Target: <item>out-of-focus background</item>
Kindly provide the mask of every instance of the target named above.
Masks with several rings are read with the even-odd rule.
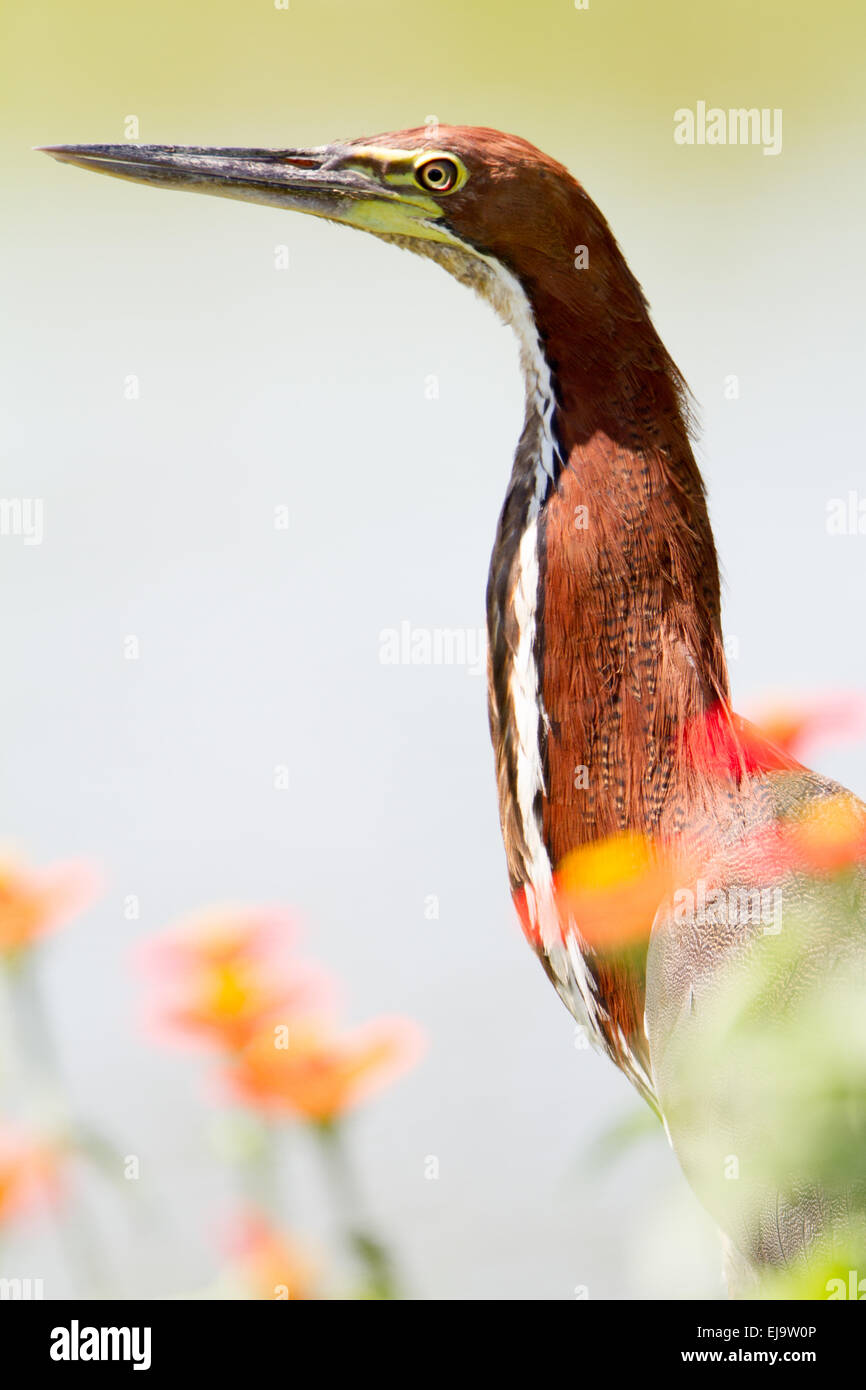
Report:
[[[213,1233],[229,1200],[205,1062],[153,1046],[140,1028],[133,945],[206,903],[288,904],[303,926],[303,946],[346,981],[349,1019],[399,1012],[419,1020],[431,1041],[425,1060],[353,1119],[352,1137],[372,1211],[399,1256],[410,1295],[430,1298],[715,1297],[722,1294],[715,1238],[662,1139],[653,1136],[597,1159],[605,1135],[640,1112],[640,1103],[610,1064],[575,1046],[573,1026],[519,936],[506,887],[479,665],[382,664],[386,629],[463,630],[471,647],[481,626],[488,554],[523,410],[514,342],[485,307],[433,265],[346,230],[271,209],[143,189],[54,164],[31,146],[81,141],[298,146],[440,120],[515,130],[570,166],[605,212],[700,405],[702,461],[725,579],[725,621],[736,704],[862,687],[865,534],[828,532],[828,506],[866,497],[862,437],[864,13],[858,1],[752,0],[697,6],[693,0],[500,3],[272,0],[152,0],[145,8],[49,0],[6,8],[3,21],[4,353],[2,496],[44,501],[42,543],[0,536],[3,724],[2,834],[38,863],[77,857],[103,866],[105,892],[40,951],[41,988],[75,1110],[141,1164],[134,1197],[87,1177],[85,1196],[118,1293],[162,1297],[195,1292],[213,1277]],[[783,149],[675,145],[673,112],[697,104],[782,109]],[[48,1298],[80,1291],[49,1214],[12,1229],[0,1274],[42,1276]],[[304,1237],[327,1252],[332,1217],[304,1146],[290,1158]],[[812,760],[863,796],[865,749],[827,743]]]

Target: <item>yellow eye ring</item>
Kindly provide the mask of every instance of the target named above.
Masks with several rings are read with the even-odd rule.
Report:
[[[445,155],[433,155],[419,160],[415,167],[415,180],[425,191],[436,194],[443,194],[455,191],[465,180],[465,170],[453,157]]]

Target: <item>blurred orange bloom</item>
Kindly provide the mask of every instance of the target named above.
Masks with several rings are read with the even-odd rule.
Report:
[[[808,702],[780,701],[767,706],[755,716],[755,722],[770,741],[786,752],[798,757],[816,742],[826,739],[856,738],[866,730],[866,699],[861,695],[852,695],[830,696]]]
[[[627,949],[648,940],[655,914],[671,886],[672,868],[666,858],[654,849],[649,838],[633,832],[625,832],[577,849],[562,859],[556,874],[557,903],[563,924],[573,921],[582,939],[595,951],[606,952]]]
[[[804,814],[788,817],[769,829],[759,831],[742,842],[747,857],[744,861],[753,873],[767,872],[824,875],[837,873],[862,862],[866,862],[866,820],[855,802],[846,795],[838,795],[813,803]]]
[[[294,1241],[277,1231],[263,1215],[254,1209],[249,1209],[238,1217],[229,1233],[228,1248],[233,1261],[233,1271],[250,1298],[261,1300],[309,1300],[315,1297],[314,1290],[315,1270],[311,1261]]]
[[[834,873],[866,860],[866,820],[854,801],[849,796],[839,795],[814,804],[806,816],[791,819],[784,823],[784,838],[790,864],[795,869],[820,873]]]
[[[140,963],[153,980],[152,995],[145,1006],[149,1030],[164,1040],[205,1043],[237,1051],[250,1042],[264,1020],[279,1012],[285,1022],[299,1013],[331,1004],[335,991],[332,981],[318,968],[294,958],[290,951],[296,934],[292,918],[280,910],[248,909],[213,909],[180,922],[159,937],[146,942],[139,950]]]
[[[0,1223],[28,1212],[42,1203],[53,1199],[59,1194],[62,1160],[61,1146],[6,1124],[0,1128]]]
[[[730,877],[735,870],[740,882],[745,880],[756,885],[775,883],[788,874],[829,877],[861,863],[866,865],[866,818],[856,802],[849,795],[841,794],[811,803],[804,812],[761,827],[730,845],[727,852],[719,855],[715,862],[715,873]]]
[[[81,863],[61,863],[42,870],[33,869],[11,855],[0,853],[0,955],[12,955],[23,949],[79,912],[91,902],[98,890],[98,876],[91,868]]]
[[[272,1029],[263,1029],[243,1052],[226,1075],[230,1088],[239,1100],[267,1111],[292,1114],[312,1121],[327,1122],[351,1108],[413,1066],[424,1052],[425,1042],[421,1029],[409,1019],[383,1017],[347,1033],[336,1034],[321,1018],[300,1019],[284,1030],[278,1022]]]

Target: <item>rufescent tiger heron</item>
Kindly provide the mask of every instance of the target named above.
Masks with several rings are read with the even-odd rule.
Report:
[[[511,883],[526,934],[567,1007],[662,1117],[685,1174],[722,1229],[730,1288],[745,1297],[771,1286],[781,1271],[823,1275],[864,1252],[864,1024],[866,880],[858,852],[833,876],[810,868],[809,847],[833,845],[833,824],[849,846],[864,849],[866,808],[849,793],[772,748],[732,712],[720,621],[720,579],[702,482],[690,444],[686,388],[649,317],[647,303],[602,214],[566,168],[521,139],[487,129],[440,125],[302,150],[113,145],[51,147],[56,159],[140,183],[268,204],[344,223],[434,260],[485,298],[516,333],[526,390],[525,420],[498,525],[488,584],[489,710],[503,834]],[[592,877],[593,853],[610,844],[622,851],[625,892],[606,895]],[[637,901],[644,920],[617,939],[617,918]],[[633,858],[674,867],[658,879],[635,870]],[[574,864],[575,893],[560,892],[562,864]]]

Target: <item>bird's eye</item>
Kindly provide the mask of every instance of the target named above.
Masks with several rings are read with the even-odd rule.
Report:
[[[415,175],[417,181],[424,189],[436,193],[444,193],[453,189],[459,180],[460,172],[458,165],[452,160],[444,157],[435,157],[421,164],[416,168]]]

